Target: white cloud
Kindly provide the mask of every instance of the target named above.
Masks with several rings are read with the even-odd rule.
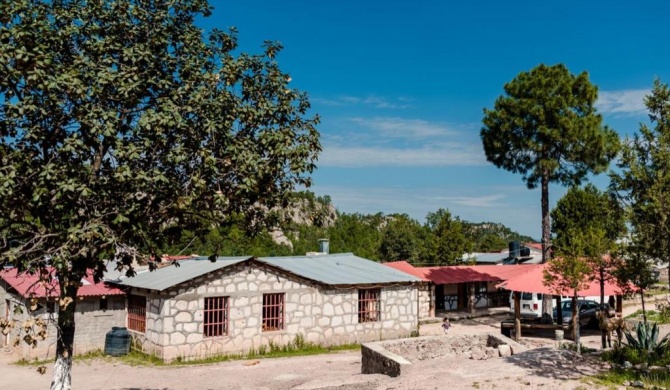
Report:
[[[646,112],[646,107],[644,104],[644,97],[651,92],[647,89],[633,89],[635,90],[602,91],[599,93],[599,97],[596,103],[596,106],[601,112],[609,114],[632,115],[642,114]]]
[[[476,207],[483,207],[487,208],[496,207],[501,207],[506,206],[506,204],[495,202],[506,197],[502,194],[492,194],[494,195],[472,196],[467,197],[459,196],[435,197],[426,199],[441,200],[450,203],[458,205]]]
[[[355,117],[350,120],[362,126],[373,130],[385,136],[397,138],[424,138],[451,135],[455,135],[457,132],[449,130],[444,124],[430,122],[419,119],[407,119],[395,117],[383,117],[365,118]]]
[[[444,143],[440,145],[427,145],[414,148],[385,147],[381,146],[359,146],[325,145],[320,156],[318,165],[332,167],[394,166],[412,167],[425,166],[437,167],[442,166],[461,166],[484,165],[487,164],[479,144]]]
[[[361,97],[342,95],[334,98],[321,98],[317,97],[310,99],[314,102],[329,106],[340,106],[361,105],[369,107],[384,109],[403,109],[411,107],[410,103],[411,99],[404,97],[399,97],[394,99],[390,99],[372,95]]]

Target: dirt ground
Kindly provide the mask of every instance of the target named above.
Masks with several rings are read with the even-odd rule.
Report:
[[[521,343],[534,349],[511,357],[477,361],[456,357],[436,359],[415,364],[407,375],[396,378],[379,375],[362,375],[360,351],[311,356],[275,359],[261,359],[257,361],[236,361],[209,365],[178,367],[132,367],[100,360],[87,363],[76,362],[73,371],[73,388],[78,389],[151,390],[209,389],[248,390],[343,390],[476,389],[584,389],[597,388],[579,381],[583,376],[593,374],[606,368],[596,357],[582,358],[567,350],[558,348],[551,334],[534,334],[526,333]],[[0,389],[47,389],[50,382],[50,367],[44,376],[37,374],[34,367],[22,367],[11,364],[8,356],[0,354]],[[499,333],[500,318],[487,317],[479,319],[454,322],[449,335],[488,332]],[[600,336],[598,331],[583,331],[583,344],[599,350]],[[441,334],[440,323],[421,326],[421,335]],[[636,308],[630,308],[623,313],[632,312]]]

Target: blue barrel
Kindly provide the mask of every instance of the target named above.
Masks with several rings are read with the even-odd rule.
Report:
[[[126,355],[130,351],[130,347],[131,337],[126,327],[113,327],[111,331],[106,334],[105,345],[104,351],[105,355],[117,356],[121,356]]]

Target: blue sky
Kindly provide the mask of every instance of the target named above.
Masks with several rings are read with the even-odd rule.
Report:
[[[201,24],[206,28],[238,27],[241,50],[260,53],[263,40],[281,41],[285,48],[278,58],[281,68],[292,76],[292,86],[308,93],[314,110],[323,119],[319,127],[324,151],[320,156],[312,190],[319,195],[330,195],[340,212],[406,213],[423,223],[427,213],[444,207],[465,220],[500,222],[524,234],[541,237],[540,191],[527,189],[520,176],[498,169],[486,161],[479,136],[483,107],[491,107],[507,81],[541,63],[564,63],[575,74],[586,70],[600,91],[598,106],[607,124],[623,135],[633,133],[646,118],[642,98],[658,75],[664,82],[670,82],[669,22],[670,1],[625,2],[621,1],[416,1],[312,0],[307,1],[213,0],[214,14]],[[551,207],[567,191],[556,184],[550,188]],[[602,175],[591,180],[602,189],[607,183],[607,178]]]

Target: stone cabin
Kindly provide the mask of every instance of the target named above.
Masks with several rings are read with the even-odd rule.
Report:
[[[307,342],[323,345],[335,345],[407,337],[418,331],[418,322],[422,309],[419,296],[428,294],[427,284],[413,276],[351,254],[320,254],[316,255],[281,257],[219,257],[213,262],[204,257],[180,261],[178,267],[165,267],[152,272],[142,272],[131,278],[123,278],[112,282],[128,291],[128,327],[134,337],[134,345],[165,360],[202,358],[213,355],[244,353],[270,344],[285,345],[301,337]]]
[[[47,340],[39,340],[34,349],[22,341],[16,347],[13,341],[24,336],[17,329],[6,335],[0,333],[0,347],[11,349],[16,358],[35,359],[42,360],[53,357],[55,353],[57,333],[56,326],[59,307],[58,302],[59,288],[52,270],[47,268],[53,283],[46,286],[40,283],[38,276],[25,273],[18,273],[15,268],[0,270],[0,312],[7,321],[16,320],[18,327],[30,318],[41,318],[47,322]],[[92,276],[87,276],[81,280],[82,285],[79,289],[75,316],[76,326],[74,353],[79,354],[104,348],[106,334],[114,326],[124,326],[126,319],[126,305],[125,292],[118,288],[100,283],[95,285]],[[37,299],[35,310],[30,310],[32,299]]]

